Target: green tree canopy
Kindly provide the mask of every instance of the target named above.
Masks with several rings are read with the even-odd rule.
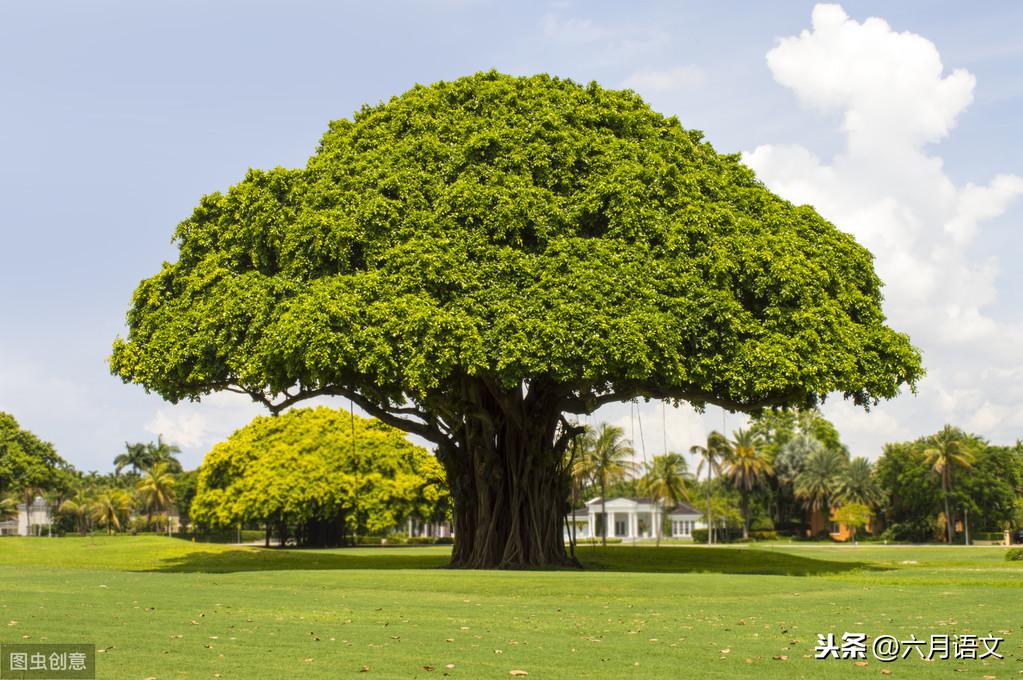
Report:
[[[571,478],[562,454],[576,432],[563,415],[590,413],[602,404],[642,397],[718,404],[741,411],[772,405],[812,405],[835,391],[863,405],[892,396],[922,375],[918,354],[905,336],[887,327],[881,308],[881,288],[870,253],[807,206],[794,206],[769,192],[735,154],[719,154],[697,133],[653,111],[638,95],[546,76],[514,77],[492,72],[421,87],[332,124],[304,169],[253,170],[225,193],[208,194],[174,233],[180,256],[139,285],[128,314],[129,337],[114,342],[112,372],[176,402],[223,390],[243,392],[276,411],[309,397],[330,393],[352,399],[371,415],[436,443],[456,500],[455,565],[488,566],[565,562],[561,521]]]
[[[52,444],[41,440],[30,431],[22,429],[12,415],[0,411],[0,495],[27,490],[59,490],[67,488],[72,478],[70,465],[58,455]]]
[[[214,447],[207,455],[199,470],[197,489],[190,508],[192,520],[216,526],[236,526],[242,522],[286,522],[300,525],[308,542],[321,543],[324,536],[341,536],[345,524],[358,524],[372,532],[387,531],[413,515],[428,521],[445,515],[448,499],[440,464],[427,451],[407,441],[401,432],[375,420],[359,418],[327,407],[292,410],[278,417],[259,417]]]
[[[1012,524],[1023,485],[1023,451],[1019,447],[997,446],[974,434],[966,433],[957,428],[947,426],[933,435],[909,442],[887,444],[876,466],[876,477],[885,500],[885,514],[896,538],[907,540],[932,540],[939,530],[938,514],[945,511],[945,500],[949,502],[948,513],[955,518],[962,509],[968,510],[971,531],[999,531]],[[948,460],[958,470],[954,485],[946,495],[940,491],[941,472],[934,469],[939,458],[933,454],[944,443]],[[964,467],[955,462],[955,457],[963,455],[969,467]],[[946,522],[945,539],[951,541]]]

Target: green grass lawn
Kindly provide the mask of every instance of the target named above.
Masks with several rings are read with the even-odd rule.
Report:
[[[746,547],[647,546],[580,547],[586,571],[474,572],[444,569],[448,547],[269,550],[150,537],[0,539],[0,642],[86,642],[98,645],[99,678],[434,678],[508,678],[511,670],[525,670],[531,678],[878,677],[887,670],[893,678],[1023,678],[1023,563],[1004,561],[1005,548],[794,545],[776,544]],[[847,631],[924,638],[934,633],[992,633],[1006,638],[1000,649],[1006,660],[924,661],[914,657],[887,664],[813,659],[817,633]]]

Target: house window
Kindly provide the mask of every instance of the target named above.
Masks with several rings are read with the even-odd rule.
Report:
[[[627,536],[628,532],[627,525],[627,521],[615,519],[615,536],[619,537],[623,537]]]

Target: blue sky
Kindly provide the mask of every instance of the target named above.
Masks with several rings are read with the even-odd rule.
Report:
[[[126,440],[150,439],[159,431],[184,446],[186,464],[196,465],[208,447],[259,412],[233,396],[175,408],[110,376],[105,361],[136,284],[176,255],[169,235],[202,194],[230,187],[250,167],[301,166],[330,121],[420,84],[492,68],[516,74],[547,72],[613,87],[634,87],[658,109],[699,130],[721,151],[742,151],[767,184],[792,200],[808,201],[876,252],[892,324],[911,333],[930,371],[917,396],[906,395],[866,415],[834,400],[826,408],[857,455],[878,456],[882,442],[927,434],[948,420],[1008,443],[1023,433],[1023,320],[1020,313],[1023,144],[1017,131],[1023,102],[1023,5],[1018,3],[856,2],[815,9],[814,2],[513,3],[442,0],[400,3],[254,2],[57,2],[8,0],[0,5],[0,389],[0,410],[8,411],[82,469],[105,469]],[[668,411],[663,424],[659,405],[641,407],[648,449],[686,448],[722,422],[721,412]],[[628,407],[619,405],[598,415],[631,427]],[[724,425],[733,429],[742,418],[728,414]]]

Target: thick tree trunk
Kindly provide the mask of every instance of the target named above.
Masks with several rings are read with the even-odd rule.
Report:
[[[517,390],[502,392],[479,381],[466,380],[464,396],[470,407],[463,423],[460,440],[439,448],[438,455],[445,467],[454,504],[455,535],[451,566],[466,568],[523,568],[554,565],[578,565],[565,552],[564,519],[569,501],[570,479],[565,450],[570,439],[562,427],[561,414],[542,399],[526,398]]]

